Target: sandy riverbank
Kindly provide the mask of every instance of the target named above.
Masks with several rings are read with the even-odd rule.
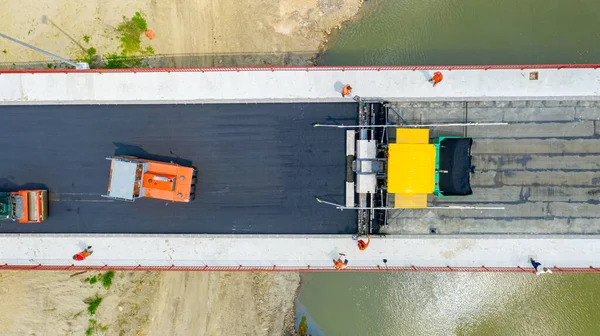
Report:
[[[0,335],[85,335],[88,329],[91,335],[288,335],[293,327],[293,301],[300,279],[298,273],[212,273],[146,272],[116,272],[109,289],[104,288],[100,281],[92,284],[85,280],[92,276],[106,273],[92,272],[6,271],[0,273]],[[89,314],[89,299],[97,297],[103,298],[94,315]]]
[[[294,65],[309,64],[316,55],[330,31],[355,15],[364,0],[259,0],[249,1],[229,0],[194,0],[172,1],[138,0],[123,1],[117,0],[94,1],[78,0],[1,0],[0,23],[0,32],[69,59],[82,59],[89,48],[94,48],[99,56],[120,51],[119,24],[139,11],[156,35],[153,41],[142,35],[141,39],[142,49],[151,46],[155,54],[146,56],[149,65],[156,67],[222,66],[229,65]],[[0,67],[45,67],[52,62],[49,57],[4,39],[0,38]]]

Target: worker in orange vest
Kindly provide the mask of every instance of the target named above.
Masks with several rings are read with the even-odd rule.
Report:
[[[73,256],[73,260],[82,261],[86,259],[88,257],[93,253],[92,248],[92,246],[88,246],[86,249],[78,253]]]
[[[352,91],[352,87],[348,84],[347,84],[343,87],[342,92],[342,97],[345,97],[346,95],[350,95],[351,91]]]
[[[441,72],[435,72],[430,80],[431,82],[432,80],[433,84],[434,87],[443,80],[443,76]]]
[[[342,261],[342,256],[345,257],[345,254],[341,253],[340,252],[340,256],[336,261],[335,259],[333,260],[334,266],[336,269],[336,270],[340,270],[345,269],[348,267],[348,260],[344,258],[344,261]]]
[[[362,240],[358,240],[358,247],[360,251],[366,250],[369,245],[370,241],[370,236],[367,236],[367,240],[366,244],[365,241],[361,239]]]

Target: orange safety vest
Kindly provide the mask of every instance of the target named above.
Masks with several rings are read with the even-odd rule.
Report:
[[[343,260],[339,259],[338,260],[334,262],[334,265],[337,270],[346,269],[347,267],[347,263],[341,261]]]
[[[80,261],[85,260],[89,255],[90,257],[91,253],[87,251],[82,251],[74,256],[74,260],[76,260]]]
[[[342,95],[345,96],[350,94],[352,89],[350,85],[348,83],[347,86],[346,84],[342,90]]]
[[[441,72],[435,72],[432,78],[432,79],[435,85],[443,80],[443,76]]]
[[[359,240],[358,242],[358,246],[359,250],[366,250],[369,245],[370,241],[370,237],[368,237],[366,244],[363,240]]]

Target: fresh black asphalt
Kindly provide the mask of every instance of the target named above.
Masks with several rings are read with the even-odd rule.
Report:
[[[40,187],[47,188],[51,195],[49,218],[43,223],[26,225],[9,222],[0,222],[0,232],[42,233],[194,233],[217,234],[335,234],[356,232],[356,212],[339,210],[316,202],[315,195],[340,203],[344,201],[345,161],[345,134],[342,129],[312,128],[313,123],[356,123],[356,103],[307,104],[134,105],[70,106],[0,106],[0,191]],[[189,205],[142,198],[133,203],[117,201],[108,202],[99,196],[107,192],[110,162],[105,158],[117,154],[177,162],[197,167],[199,174],[196,200]]]

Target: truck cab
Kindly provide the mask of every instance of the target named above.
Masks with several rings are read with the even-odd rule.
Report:
[[[47,219],[48,215],[48,198],[46,190],[21,190],[23,191],[11,192],[0,192],[0,220],[7,220],[16,221],[20,223],[39,223]]]

